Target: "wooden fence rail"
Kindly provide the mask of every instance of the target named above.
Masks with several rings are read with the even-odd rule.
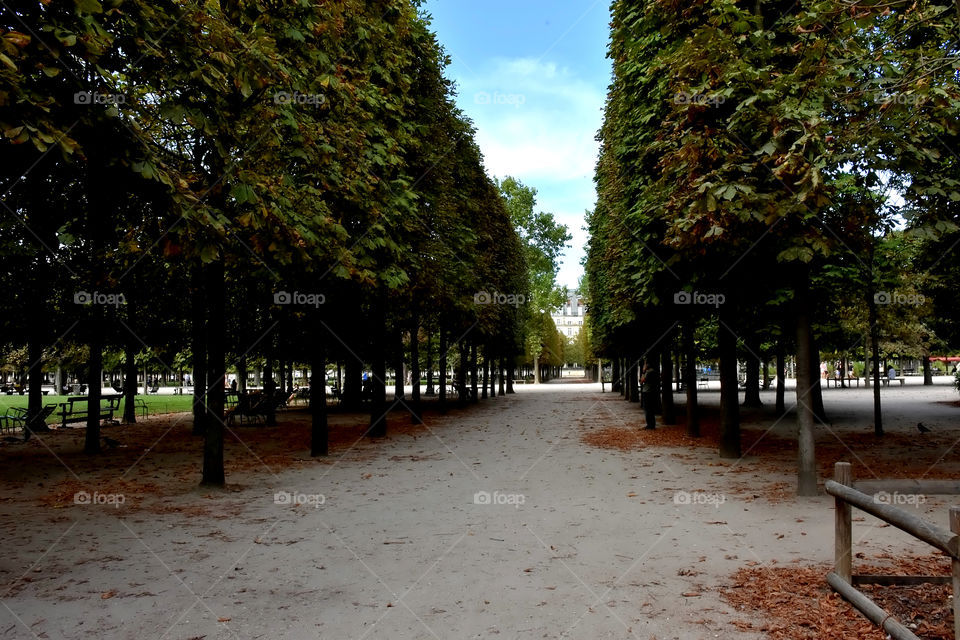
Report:
[[[834,479],[825,483],[826,492],[835,497],[835,569],[827,575],[827,583],[866,617],[886,631],[895,640],[918,640],[917,636],[878,606],[852,585],[870,583],[895,585],[951,581],[953,586],[954,640],[960,640],[960,506],[951,506],[949,514],[950,530],[946,530],[896,506],[878,500],[878,494],[885,493],[890,496],[910,494],[914,496],[960,493],[960,483],[951,481],[890,480],[868,481],[854,484],[851,465],[846,462],[837,462]],[[852,572],[852,507],[856,507],[888,523],[949,555],[952,561],[952,578],[946,579],[936,576],[855,576]],[[864,489],[873,491],[865,494]]]

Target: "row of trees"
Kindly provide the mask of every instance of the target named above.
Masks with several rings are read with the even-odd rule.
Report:
[[[30,417],[40,413],[44,351],[56,353],[78,343],[88,345],[89,404],[98,405],[104,347],[124,350],[128,401],[136,391],[137,353],[188,353],[195,383],[194,431],[204,436],[203,483],[223,484],[224,374],[229,364],[245,375],[248,359],[264,356],[266,386],[296,361],[317,372],[312,389],[314,455],[326,453],[325,363],[345,363],[344,399],[359,401],[364,366],[374,371],[369,435],[386,433],[385,367],[407,359],[418,381],[421,339],[433,347],[440,367],[452,350],[463,363],[481,358],[506,375],[524,349],[532,305],[490,303],[483,291],[531,297],[531,282],[544,269],[557,273],[552,247],[565,230],[546,239],[517,233],[514,208],[484,171],[471,122],[454,106],[452,86],[442,73],[448,61],[428,23],[410,0],[313,2],[77,1],[18,5],[0,17],[0,178],[4,195],[0,234],[7,313],[2,317],[4,343],[28,346]],[[94,413],[87,422],[86,451],[100,451],[99,423]],[[419,388],[406,406],[419,419]],[[529,264],[539,250],[549,258],[546,266]],[[161,359],[152,365],[171,369],[175,363]],[[45,427],[32,419],[27,432]]]
[[[599,201],[589,220],[591,237],[586,266],[594,347],[632,373],[644,357],[670,367],[668,353],[684,352],[689,430],[697,434],[695,367],[698,339],[714,334],[722,374],[720,456],[740,456],[737,360],[748,362],[746,404],[758,404],[758,362],[773,353],[782,376],[784,354],[794,349],[797,359],[798,493],[816,492],[813,426],[823,411],[818,382],[821,351],[870,353],[876,363],[884,346],[918,356],[960,345],[950,306],[958,288],[956,252],[960,191],[957,171],[960,31],[957,5],[895,0],[883,3],[828,0],[735,2],[706,0],[691,5],[672,1],[624,0],[614,3],[609,55],[615,72],[608,96],[596,174]],[[875,429],[882,434],[879,389],[875,389]]]

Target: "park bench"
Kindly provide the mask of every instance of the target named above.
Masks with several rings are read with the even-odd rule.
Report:
[[[843,379],[835,377],[828,377],[826,380],[828,389],[830,387],[832,382],[834,387],[840,387],[841,383],[841,380],[845,380],[848,383],[855,383],[858,388],[859,386],[860,378],[856,376],[851,376]]]
[[[451,387],[457,394],[459,399],[464,400],[471,401],[475,400],[475,398],[472,386],[468,385],[465,390],[461,386],[456,380],[451,383]]]
[[[22,431],[25,425],[29,410],[25,407],[14,407],[9,409],[7,413],[0,417],[0,432],[7,433],[12,433],[18,430]],[[57,404],[49,404],[42,407],[38,419],[44,421],[56,411]]]
[[[905,377],[897,377],[893,378],[885,377],[881,377],[881,381],[884,386],[889,386],[890,380],[895,380],[899,381],[901,386],[904,386],[905,382]]]
[[[265,421],[268,410],[270,400],[261,392],[238,393],[236,405],[226,411],[226,420],[228,424],[234,424],[237,417],[239,417],[241,426],[245,420],[255,424]]]
[[[60,403],[60,410],[58,414],[62,422],[62,427],[66,427],[68,423],[86,421],[90,410],[88,396],[71,396],[66,398],[66,402]],[[115,412],[119,411],[122,395],[103,395],[98,410],[98,419],[113,421],[113,416]]]

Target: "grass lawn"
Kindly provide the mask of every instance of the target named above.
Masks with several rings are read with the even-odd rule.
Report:
[[[184,412],[192,410],[193,395],[138,395],[137,400],[143,399],[147,406],[147,411],[149,415]],[[0,415],[6,414],[9,409],[15,407],[26,407],[28,403],[28,396],[13,395],[0,395]],[[60,395],[45,395],[43,399],[43,404],[60,403],[65,402],[68,396]],[[58,409],[47,420],[48,424],[59,424]],[[121,410],[116,415],[118,419],[122,417],[123,403],[121,401]],[[139,409],[136,415],[140,416]]]

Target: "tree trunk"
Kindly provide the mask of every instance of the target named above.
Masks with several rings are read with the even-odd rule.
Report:
[[[42,392],[43,376],[42,365],[44,324],[43,320],[34,318],[34,326],[30,327],[30,336],[28,344],[28,352],[29,368],[27,373],[29,390],[28,395],[28,407],[27,416],[24,422],[24,441],[28,440],[32,432],[44,432],[49,431],[45,421],[39,419],[43,405],[43,396]]]
[[[102,305],[94,303],[91,307],[88,317],[89,321],[88,332],[89,355],[87,377],[87,405],[88,409],[86,425],[84,452],[88,454],[96,454],[101,452],[100,439],[100,419],[102,360],[102,341],[101,334],[103,319],[103,309]]]
[[[621,371],[621,361],[618,355],[615,355],[611,360],[612,371],[611,376],[611,392],[622,392]]]
[[[882,421],[882,412],[880,390],[880,377],[881,375],[879,363],[879,322],[875,297],[868,292],[867,298],[868,308],[868,316],[870,324],[870,338],[872,353],[872,359],[874,364],[872,372],[874,380],[873,398],[874,412],[874,428],[876,436],[882,436],[884,432]]]
[[[488,352],[487,346],[484,349],[482,377],[482,391],[481,395],[482,399],[488,399],[488,386],[490,379],[490,370]]]
[[[225,318],[225,300],[224,265],[220,259],[206,265],[206,291],[209,304],[207,340],[207,370],[208,376],[207,403],[210,418],[205,430],[205,434],[202,477],[201,484],[209,486],[223,486],[225,482],[224,459],[224,411],[225,345],[222,330]]]
[[[751,332],[748,336],[745,343],[746,347],[744,357],[746,366],[745,379],[745,391],[743,405],[745,407],[762,407],[762,402],[760,396],[760,367],[761,363],[759,355],[760,343],[759,338],[755,332]]]
[[[508,367],[506,370],[506,393],[511,394],[515,393],[513,382],[514,384],[515,372],[515,362],[510,362]]]
[[[426,387],[425,394],[431,396],[435,394],[433,372],[432,348],[431,331],[425,328],[426,363]]]
[[[468,354],[469,350],[464,338],[459,345],[459,361],[457,369],[457,382],[460,393],[458,399],[458,407],[464,407],[467,402],[466,392],[467,386],[467,380]]]
[[[664,348],[661,353],[661,360],[662,422],[666,425],[676,425],[676,414],[673,395],[671,350],[668,348]]]
[[[207,406],[207,389],[208,385],[207,364],[207,327],[206,322],[208,301],[205,294],[205,287],[202,265],[197,265],[194,269],[192,280],[192,309],[191,344],[193,360],[193,377],[194,391],[193,414],[193,435],[203,435],[209,422],[209,414]],[[144,377],[144,390],[145,396],[147,391],[147,381]]]
[[[783,334],[776,342],[776,380],[777,380],[775,413],[777,417],[781,417],[786,414],[785,401],[785,344]]]
[[[797,496],[817,496],[817,485],[814,428],[815,422],[814,410],[811,404],[811,396],[814,390],[812,361],[814,353],[811,342],[812,334],[810,323],[810,312],[806,289],[808,285],[804,283],[804,289],[797,291],[796,331],[797,351],[796,383],[798,438],[798,473]]]
[[[419,325],[420,319],[418,313],[413,313],[412,316],[410,330],[410,356],[412,380],[411,405],[411,424],[422,424],[421,408],[420,385],[421,372],[420,367],[419,344]]]
[[[626,369],[627,373],[627,385],[628,391],[627,396],[627,400],[632,403],[640,402],[639,381],[640,359],[635,359],[631,361]]]
[[[385,437],[387,433],[386,380],[386,338],[387,334],[386,321],[385,291],[378,291],[372,308],[371,345],[371,385],[373,392],[373,397],[371,402],[369,426],[367,435],[371,437]]]
[[[405,399],[404,384],[404,371],[405,367],[404,358],[404,348],[402,331],[398,329],[394,336],[393,345],[397,350],[394,360],[395,379],[394,392],[395,399]]]
[[[498,384],[498,394],[502,397],[505,393],[505,388],[507,373],[505,358],[502,354],[499,361],[498,374],[499,381]]]
[[[326,456],[329,452],[329,433],[326,403],[326,378],[325,371],[326,361],[325,346],[319,335],[314,335],[314,341],[311,363],[310,394],[311,432],[311,457]]]
[[[721,389],[720,408],[720,432],[719,455],[723,458],[741,458],[740,426],[739,421],[739,396],[737,362],[737,338],[733,331],[732,325],[727,314],[722,314],[721,320],[718,332],[718,345]]]
[[[470,398],[472,403],[478,403],[478,349],[476,341],[471,341],[470,350],[470,363],[469,361],[470,371],[471,394]]]
[[[821,372],[820,368],[821,356],[819,348],[819,344],[812,330],[812,325],[808,319],[808,323],[811,332],[810,339],[810,356],[811,378],[812,386],[810,392],[809,400],[815,416],[821,423],[826,423],[827,419],[822,394],[824,383],[821,377]]]
[[[682,325],[683,346],[686,354],[684,376],[686,391],[686,408],[687,430],[688,435],[692,437],[700,437],[699,415],[697,393],[697,377],[696,373],[697,353],[694,332],[695,327],[693,319],[685,321]]]
[[[925,386],[929,386],[933,384],[931,364],[929,355],[925,355],[922,357],[923,379],[923,383]]]
[[[124,414],[123,419],[125,423],[132,424],[136,422],[136,406],[135,401],[137,393],[137,366],[135,361],[136,351],[136,345],[135,340],[132,336],[128,336],[125,347],[125,364],[124,389]]]
[[[439,369],[440,373],[439,386],[439,405],[441,413],[447,413],[447,386],[446,382],[447,366],[447,334],[442,322],[439,333]]]

